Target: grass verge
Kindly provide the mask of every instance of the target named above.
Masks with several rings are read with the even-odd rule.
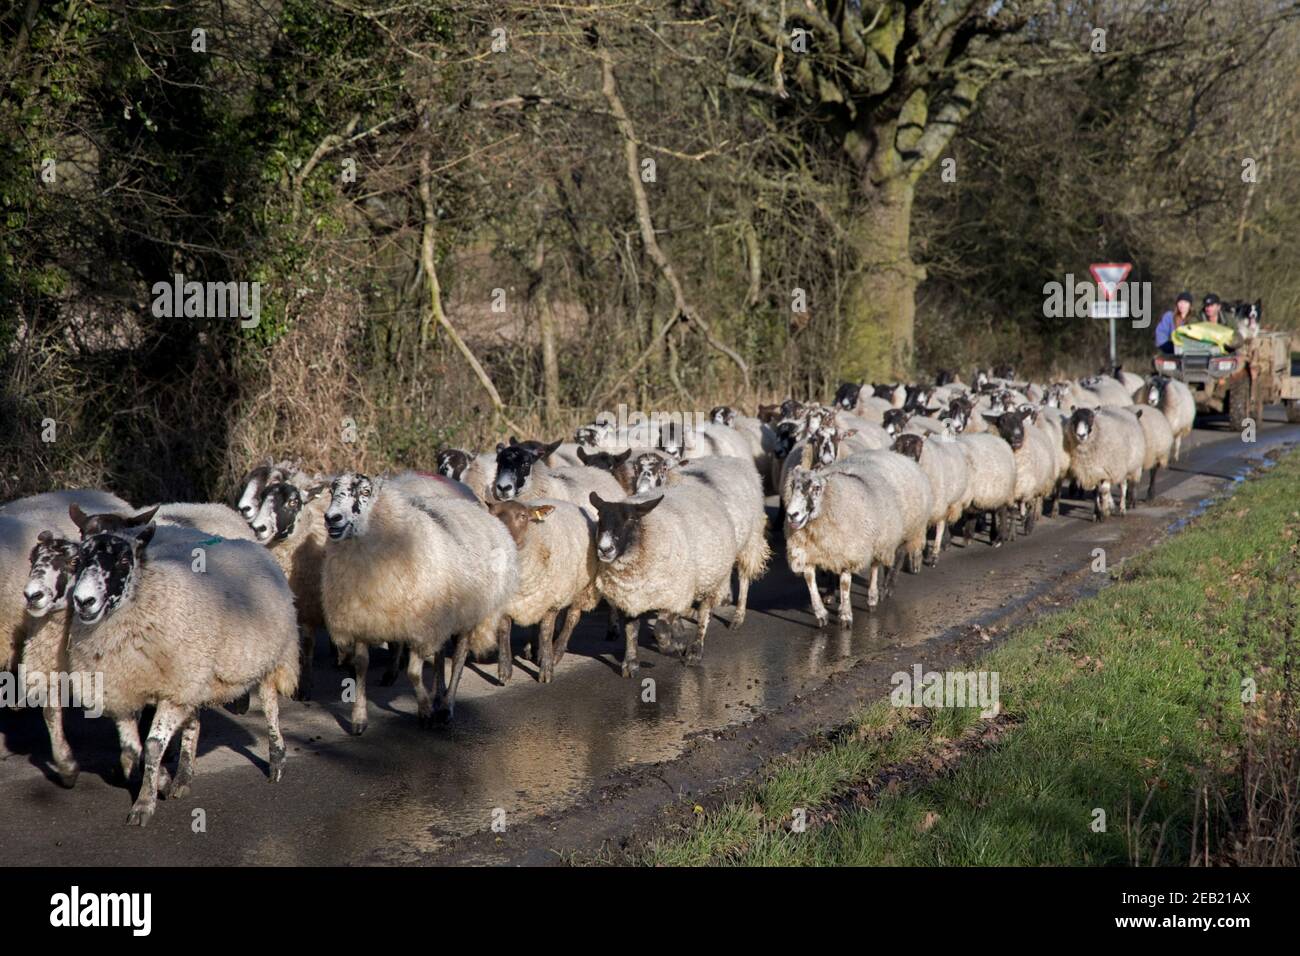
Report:
[[[1114,581],[1099,594],[1024,627],[972,666],[999,675],[1001,713],[984,719],[976,709],[894,707],[886,700],[867,709],[817,747],[771,763],[756,783],[635,850],[626,862],[660,865],[1047,865],[1295,863],[1300,739],[1297,729],[1297,587],[1300,583],[1300,453],[1291,453],[1167,541],[1110,572]]]

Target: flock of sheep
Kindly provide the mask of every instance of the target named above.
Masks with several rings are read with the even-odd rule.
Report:
[[[124,778],[142,771],[142,787],[127,822],[147,825],[162,791],[171,799],[186,794],[193,776],[201,708],[221,704],[241,713],[256,690],[270,730],[270,778],[280,779],[286,751],[277,713],[279,694],[308,696],[316,631],[325,628],[341,663],[354,668],[351,733],[367,728],[366,678],[371,646],[388,645],[390,683],[404,651],[422,725],[449,720],[466,660],[495,654],[501,682],[512,676],[511,626],[535,627],[538,679],[549,683],[581,614],[604,602],[613,634],[623,633],[623,677],[636,675],[640,626],[651,622],[657,648],[698,662],[714,608],[733,603],[730,626],[743,622],[750,582],[762,575],[770,558],[765,494],[780,496],[787,562],[805,581],[818,625],[829,620],[816,572],[836,578],[838,622],[851,625],[851,576],[866,578],[869,608],[890,594],[897,572],[934,564],[952,537],[985,534],[994,546],[1031,530],[1070,485],[1093,495],[1098,519],[1135,504],[1140,474],[1165,467],[1192,426],[1195,404],[1181,382],[1122,371],[1048,385],[1016,382],[1005,367],[965,384],[942,372],[934,385],[842,385],[831,405],[786,400],[749,417],[719,406],[698,429],[649,422],[621,432],[605,420],[578,428],[573,442],[516,441],[481,455],[449,448],[438,455],[437,473],[318,476],[284,461],[252,469],[233,509],[222,504],[170,504],[139,511],[107,491],[71,490],[36,495],[0,506],[0,669],[45,675],[102,674],[103,710],[117,722]],[[41,705],[58,776],[71,787],[79,770],[64,734],[56,675]],[[162,764],[169,742],[180,735],[175,773]],[[156,711],[142,747],[138,719],[148,705]],[[433,665],[433,689],[424,684],[425,663]]]

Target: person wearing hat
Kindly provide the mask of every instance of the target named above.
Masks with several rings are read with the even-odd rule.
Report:
[[[1209,293],[1204,297],[1202,310],[1204,317],[1204,321],[1216,324],[1220,322],[1220,301],[1218,296],[1213,293]]]
[[[1165,312],[1157,326],[1155,333],[1155,344],[1158,350],[1166,354],[1173,354],[1174,348],[1171,337],[1176,328],[1191,321],[1190,312],[1193,299],[1190,291],[1182,291],[1177,297],[1174,309]]]

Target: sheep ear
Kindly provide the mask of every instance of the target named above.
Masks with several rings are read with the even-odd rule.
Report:
[[[496,449],[497,454],[500,454],[506,447],[505,443],[498,442]]]
[[[1140,419],[1144,411],[1140,408],[1138,408],[1135,412],[1136,417]]]
[[[530,518],[535,522],[542,522],[551,514],[555,511],[555,507],[550,505],[536,506],[530,509]]]
[[[554,442],[545,446],[545,452],[542,457],[544,458],[548,458],[555,453],[563,442],[563,439],[559,439]]]
[[[69,516],[78,530],[84,530],[85,525],[88,521],[88,517],[76,503],[71,503],[68,510]]]
[[[690,460],[685,458],[672,461],[674,460],[670,460],[666,463],[669,469],[684,466],[690,463]]]
[[[42,530],[38,535],[38,542],[44,543],[48,543],[52,541],[54,536],[52,532],[48,530]]]
[[[585,465],[589,464],[590,459],[583,448],[579,447],[577,450],[577,456],[581,462]]]
[[[125,524],[129,527],[134,527],[147,524],[152,520],[161,506],[159,505],[132,517],[126,519]]]
[[[643,516],[655,509],[663,499],[662,495],[657,498],[642,502],[636,503],[634,507],[638,514]]]
[[[308,503],[318,497],[329,487],[329,483],[321,483],[308,489],[304,494],[303,500],[304,504]]]
[[[603,500],[594,490],[589,496],[589,502],[599,510],[600,509],[607,506],[608,503]]]
[[[1000,416],[992,416],[986,413],[982,413],[982,417],[991,424],[997,425],[999,422]]]
[[[517,439],[513,434],[509,438],[509,444],[512,446],[519,444],[518,443]]]
[[[135,550],[137,553],[144,550],[154,535],[157,528],[156,524],[150,522],[147,526],[140,531],[133,539]]]
[[[615,462],[620,465],[628,461],[633,450],[629,448],[619,455],[614,458]]]

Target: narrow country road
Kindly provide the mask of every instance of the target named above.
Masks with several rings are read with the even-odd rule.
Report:
[[[291,754],[283,784],[272,788],[265,778],[266,733],[257,706],[240,718],[219,710],[204,712],[198,769],[191,797],[174,804],[163,801],[147,831],[124,826],[132,795],[117,780],[116,738],[110,721],[69,717],[69,737],[84,770],[75,790],[62,790],[45,772],[48,748],[39,711],[0,712],[0,864],[289,864],[312,865],[438,861],[460,842],[501,822],[509,829],[562,813],[601,782],[631,771],[646,777],[708,737],[794,703],[862,662],[908,660],[908,650],[1033,597],[1048,584],[1089,567],[1098,546],[1114,561],[1147,545],[1278,445],[1300,440],[1300,426],[1283,424],[1281,410],[1272,407],[1255,443],[1249,445],[1220,425],[1196,432],[1184,446],[1184,460],[1157,481],[1158,500],[1125,519],[1095,525],[1089,507],[1067,505],[1064,516],[1041,522],[1034,535],[997,550],[979,542],[945,551],[938,566],[917,576],[902,575],[894,599],[870,615],[857,588],[852,633],[812,628],[806,593],[777,553],[769,574],[752,588],[750,619],[735,632],[726,628],[727,608],[710,634],[703,665],[689,669],[643,645],[640,680],[619,677],[618,646],[603,639],[603,620],[589,615],[550,687],[536,684],[532,664],[522,663],[508,688],[496,687],[494,663],[467,672],[453,725],[430,731],[417,728],[412,694],[404,676],[391,688],[377,686],[384,660],[371,664],[371,724],[362,738],[345,733],[348,706],[338,698],[344,673],[330,667],[324,647],[318,652],[313,702],[282,705]],[[654,678],[654,701],[643,701],[643,678]],[[664,788],[660,802],[673,800],[675,789]]]

